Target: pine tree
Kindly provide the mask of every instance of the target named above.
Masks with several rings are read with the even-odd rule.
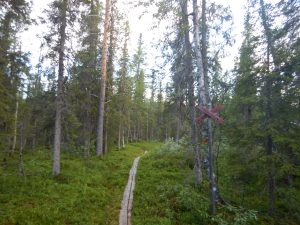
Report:
[[[107,60],[108,38],[109,29],[110,7],[110,0],[106,0],[105,11],[104,31],[103,42],[102,54],[101,65],[101,71],[100,92],[99,96],[98,113],[98,125],[97,129],[96,148],[96,152],[97,156],[102,156],[103,154],[104,148],[103,143],[104,139],[103,135],[104,119],[104,109],[106,85],[107,67]]]
[[[143,139],[143,131],[145,127],[145,124],[143,124],[144,120],[145,112],[146,108],[145,107],[145,76],[144,72],[142,68],[144,61],[144,54],[143,49],[142,51],[143,45],[142,34],[140,34],[138,42],[138,45],[137,50],[133,57],[132,65],[132,69],[134,74],[134,83],[133,104],[133,112],[131,116],[132,116],[134,122],[133,125],[133,138],[134,140],[138,140]]]
[[[125,137],[125,130],[127,127],[127,132],[130,133],[129,128],[130,128],[129,124],[130,122],[128,118],[130,117],[131,99],[131,89],[129,81],[129,56],[128,52],[129,30],[129,23],[128,20],[125,24],[124,35],[124,44],[122,50],[122,55],[120,60],[120,64],[121,68],[118,72],[117,85],[117,92],[115,98],[115,106],[118,110],[118,121],[119,125],[117,129],[118,129],[118,149],[123,148],[125,144],[124,141]],[[127,135],[127,139],[128,137],[130,135]]]

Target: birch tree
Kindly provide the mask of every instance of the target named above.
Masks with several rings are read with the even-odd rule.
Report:
[[[184,61],[185,71],[185,76],[187,77],[188,89],[188,101],[190,113],[191,133],[191,144],[194,152],[195,168],[194,167],[195,173],[195,181],[196,185],[199,185],[202,179],[201,169],[200,164],[201,165],[197,138],[196,121],[195,97],[194,94],[195,90],[194,87],[195,77],[194,79],[193,67],[192,60],[193,62],[192,53],[192,48],[189,36],[188,5],[188,1],[186,0],[181,4],[182,16],[184,37],[185,51]]]

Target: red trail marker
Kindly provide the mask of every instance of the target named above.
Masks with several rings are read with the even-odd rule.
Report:
[[[213,119],[216,123],[220,124],[224,124],[224,119],[221,117],[219,115],[220,110],[221,110],[225,107],[222,105],[216,105],[210,110],[202,106],[197,106],[196,108],[200,110],[200,111],[205,114],[201,116],[196,118],[196,120],[199,124],[200,123],[204,120],[209,117]]]

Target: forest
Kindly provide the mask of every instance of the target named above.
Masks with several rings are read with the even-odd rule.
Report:
[[[300,0],[247,0],[233,2],[240,6],[242,18],[235,18],[227,1],[209,0],[47,0],[47,6],[37,13],[38,0],[0,0],[0,225],[31,224],[79,224],[84,225],[101,224],[138,225],[263,224],[296,225],[300,222]],[[33,27],[37,28],[36,47],[29,51],[24,47],[29,40],[23,37]],[[135,39],[133,34],[141,25],[139,19],[151,14],[151,28],[140,30]],[[126,223],[121,217],[128,184],[132,193],[126,206]],[[234,34],[236,20],[244,21],[239,37]],[[148,43],[148,37],[157,34],[156,43]],[[133,9],[140,9],[140,15],[135,15]],[[234,56],[232,49],[238,50]],[[159,57],[152,52],[159,52]]]

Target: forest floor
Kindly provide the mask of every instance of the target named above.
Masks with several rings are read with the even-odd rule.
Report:
[[[17,154],[3,162],[4,156],[0,154],[0,224],[45,225],[79,224],[83,225],[102,224],[117,225],[119,221],[119,214],[124,188],[126,185],[129,171],[135,158],[143,154],[145,150],[149,150],[158,146],[158,143],[142,143],[131,144],[121,151],[114,150],[110,152],[102,158],[92,157],[87,160],[74,153],[66,153],[62,154],[61,167],[61,175],[55,178],[51,177],[51,151],[43,149],[34,151],[26,152],[24,156],[24,160],[25,176],[19,175],[18,158]]]
[[[195,188],[193,167],[194,167],[193,151],[187,146],[178,145],[170,140],[160,147],[153,150],[141,158],[136,176],[136,185],[134,195],[132,222],[133,225],[196,225],[203,224],[208,225],[212,224],[229,225],[233,224],[238,225],[276,224],[270,220],[266,220],[259,217],[257,211],[231,205],[218,205],[217,215],[211,216],[209,213],[209,186],[205,172],[201,188]],[[286,223],[277,223],[281,225]]]
[[[74,153],[62,153],[62,174],[55,178],[51,177],[51,151],[45,149],[28,152],[24,155],[25,176],[19,175],[18,156],[16,155],[0,163],[0,224],[7,225],[14,225],[18,224],[25,225],[61,225],[65,224],[88,225],[98,224],[119,225],[119,217],[124,189],[128,180],[128,174],[135,158],[141,156],[136,174],[132,215],[132,225],[184,225],[215,224],[227,225],[232,224],[236,225],[253,224],[297,224],[296,222],[283,220],[275,221],[260,214],[256,211],[235,205],[218,205],[217,215],[213,216],[209,215],[209,186],[205,173],[201,188],[195,188],[193,167],[194,163],[192,151],[186,145],[179,145],[170,140],[164,144],[143,142],[130,144],[121,151],[113,150],[102,158],[91,157],[87,160]],[[0,160],[4,157],[0,153]],[[147,149],[147,154],[143,155]]]

